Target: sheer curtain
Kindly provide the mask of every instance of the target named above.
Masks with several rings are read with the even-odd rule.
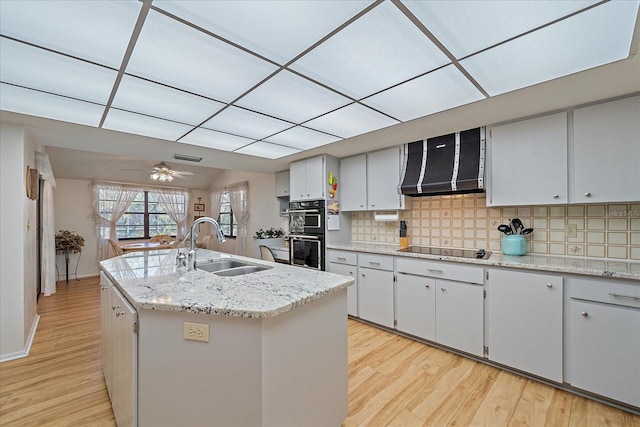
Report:
[[[55,232],[54,209],[53,189],[56,185],[55,180],[47,153],[35,152],[35,160],[36,168],[44,181],[42,192],[42,234],[41,247],[42,257],[41,261],[42,279],[42,287],[41,291],[46,297],[56,292],[56,280],[57,278],[55,260]]]
[[[99,183],[93,185],[93,197],[94,215],[97,224],[98,244],[98,254],[100,261],[112,257],[112,251],[107,239],[112,239],[117,241],[116,226],[117,221],[122,217],[137,195],[143,190],[138,187],[108,183]],[[109,202],[102,202],[102,207],[100,201],[100,196],[102,192],[107,192]]]
[[[239,255],[245,256],[247,247],[246,237],[247,233],[247,226],[249,217],[248,202],[248,181],[238,183],[228,186],[227,189],[230,199],[231,208],[237,221],[236,252]]]
[[[177,231],[176,240],[181,241],[187,232],[187,218],[189,202],[189,195],[187,191],[174,189],[162,188],[153,191],[158,195],[159,200],[166,209],[166,212],[172,220],[176,222],[177,226]]]
[[[211,204],[211,210],[210,217],[217,220],[219,215],[220,211],[222,196],[225,190],[224,188],[213,189],[210,194]],[[211,243],[211,247],[215,250],[219,250],[220,243],[215,237]]]

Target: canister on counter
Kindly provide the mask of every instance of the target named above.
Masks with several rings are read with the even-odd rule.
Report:
[[[400,234],[399,245],[401,249],[404,248],[408,247],[407,227],[406,223],[407,222],[403,220],[401,221],[400,222]]]

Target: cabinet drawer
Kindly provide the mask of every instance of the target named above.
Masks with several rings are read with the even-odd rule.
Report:
[[[484,269],[479,267],[464,265],[453,263],[435,261],[404,258],[397,258],[397,271],[400,273],[405,273],[457,281],[471,283],[483,284]]]
[[[357,253],[353,252],[344,251],[330,250],[328,254],[329,262],[334,262],[344,264],[353,265],[357,265]]]
[[[640,284],[636,285],[602,279],[570,278],[570,294],[571,298],[614,304],[624,306],[640,308]]]
[[[360,254],[358,258],[358,266],[376,269],[392,271],[393,269],[393,257],[376,255]]]

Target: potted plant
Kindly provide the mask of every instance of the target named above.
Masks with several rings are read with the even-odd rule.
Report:
[[[84,244],[84,238],[75,232],[75,231],[61,230],[55,235],[55,240],[56,254],[80,253]]]
[[[259,246],[262,245],[274,247],[281,247],[285,246],[284,240],[285,232],[282,228],[278,228],[272,227],[273,228],[262,229],[262,228],[256,231],[254,237],[254,253],[256,258],[260,258]]]

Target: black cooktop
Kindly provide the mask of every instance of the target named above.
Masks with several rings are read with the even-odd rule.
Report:
[[[409,246],[405,248],[398,249],[399,252],[406,252],[422,254],[437,255],[457,257],[467,258],[488,259],[492,253],[483,249],[475,250],[430,247],[416,246]]]

